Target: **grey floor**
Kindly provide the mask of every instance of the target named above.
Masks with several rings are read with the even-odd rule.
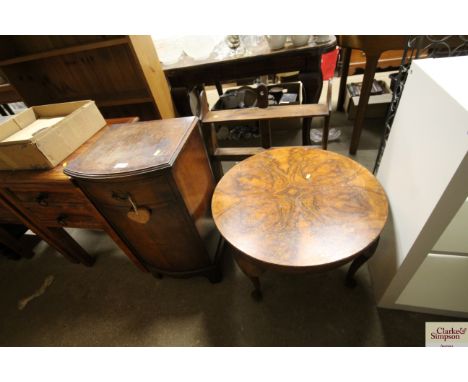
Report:
[[[137,270],[108,237],[100,231],[71,230],[72,235],[91,253],[97,256],[96,264],[91,268],[71,264],[43,242],[36,247],[36,256],[30,260],[11,261],[0,255],[0,345],[5,346],[343,346],[424,346],[424,326],[426,321],[446,321],[450,318],[400,311],[383,310],[376,307],[369,275],[365,265],[357,274],[358,286],[352,290],[345,287],[343,281],[347,267],[320,274],[290,275],[269,272],[263,277],[264,301],[256,304],[250,297],[251,285],[233,262],[231,248],[226,248],[223,261],[224,279],[221,283],[213,285],[203,278],[181,279],[156,279]],[[358,154],[355,158],[369,168],[373,166],[384,120],[374,119],[366,122]],[[334,112],[331,124],[342,129],[341,141],[330,144],[330,150],[346,154],[349,144],[352,122],[348,121],[345,114]],[[274,145],[291,145],[300,143],[300,129],[290,127],[274,129]],[[23,310],[18,309],[18,301],[34,293],[49,275],[55,278],[44,294],[31,301]]]

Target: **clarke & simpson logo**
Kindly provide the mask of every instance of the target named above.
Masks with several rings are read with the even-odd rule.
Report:
[[[426,322],[426,346],[448,347],[463,346],[468,346],[468,322]]]

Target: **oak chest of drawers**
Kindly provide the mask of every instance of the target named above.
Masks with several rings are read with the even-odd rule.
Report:
[[[215,183],[200,131],[198,120],[193,117],[108,126],[99,139],[78,157],[69,163],[64,171],[73,179],[139,260],[155,275],[188,276],[200,274],[207,276],[213,282],[220,280],[217,252],[220,248],[220,237],[212,221],[210,205]],[[79,211],[72,211],[76,217]]]

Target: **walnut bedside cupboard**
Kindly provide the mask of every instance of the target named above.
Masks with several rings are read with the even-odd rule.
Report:
[[[222,247],[222,241],[211,217],[211,198],[215,185],[214,179],[202,138],[197,117],[188,117],[110,126],[106,127],[99,139],[66,166],[64,172],[73,178],[75,182],[141,262],[154,276],[168,275],[178,277],[197,275],[207,276],[213,283],[221,280],[218,255]]]

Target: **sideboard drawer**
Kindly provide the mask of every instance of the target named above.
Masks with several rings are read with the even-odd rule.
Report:
[[[7,188],[8,193],[15,201],[18,207],[23,209],[37,221],[48,227],[64,227],[87,228],[100,228],[100,225],[93,215],[94,210],[92,206],[81,191],[70,184],[70,187],[54,190],[49,187],[44,189],[36,188],[32,189],[28,187],[15,186]]]
[[[47,227],[62,227],[85,228],[100,228],[101,226],[92,214],[88,205],[62,205],[58,207],[49,206],[45,207],[39,207],[36,205],[29,203],[24,203],[23,205],[33,216]]]
[[[65,190],[55,191],[51,191],[50,189],[44,190],[31,190],[15,189],[9,188],[14,197],[20,202],[36,205],[43,207],[52,206],[59,206],[69,204],[75,204],[86,205],[89,203],[81,192],[77,190],[63,191]]]
[[[108,206],[121,206],[129,207],[129,196],[135,204],[139,206],[169,202],[174,200],[174,195],[170,186],[165,176],[158,176],[139,182],[109,182],[105,183],[101,182],[87,182],[84,188],[100,204]]]

